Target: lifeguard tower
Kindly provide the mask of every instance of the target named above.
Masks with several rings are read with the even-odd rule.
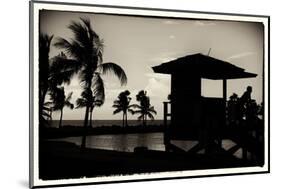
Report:
[[[227,90],[227,80],[232,79],[252,78],[257,76],[257,74],[247,72],[242,68],[236,66],[224,61],[208,56],[201,54],[191,54],[159,65],[151,68],[157,73],[170,74],[171,76],[171,91],[170,102],[164,102],[164,125],[167,127],[164,135],[164,142],[167,150],[172,146],[170,140],[189,140],[198,141],[198,144],[188,151],[197,152],[202,149],[204,149],[206,153],[214,151],[214,146],[221,146],[222,139],[225,137],[226,123],[226,112]],[[201,79],[204,78],[214,80],[222,80],[223,85],[222,90],[223,94],[223,98],[216,98],[202,97],[201,92]],[[170,116],[170,121],[168,120]]]

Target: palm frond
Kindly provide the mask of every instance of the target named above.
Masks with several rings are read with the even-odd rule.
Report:
[[[144,116],[142,113],[137,119],[140,120],[142,120]]]
[[[154,117],[152,113],[148,112],[147,113],[148,117],[152,120],[154,120]]]
[[[79,41],[79,45],[86,49],[92,49],[92,43],[89,37],[90,37],[88,31],[89,28],[83,24],[79,23],[81,22],[71,21],[71,24],[67,27],[73,32],[74,36],[74,38],[78,43]]]
[[[51,42],[54,36],[54,35],[49,36],[49,35],[41,33],[40,32],[39,41],[39,48],[44,49],[48,49],[49,51],[51,43]]]
[[[99,65],[99,69],[100,69],[102,74],[105,74],[112,73],[116,76],[117,76],[121,84],[121,85],[125,85],[127,82],[127,77],[123,69],[118,65],[114,63],[110,62],[106,63],[104,63]]]
[[[93,31],[90,20],[88,18],[84,18],[80,17],[80,21],[81,19],[82,21],[89,31],[88,30],[89,34],[90,34],[95,38],[99,38],[99,37],[96,33],[95,31],[94,33],[94,29]]]
[[[73,92],[71,92],[69,93],[68,94],[66,98],[65,101],[70,101],[72,97]]]
[[[126,110],[133,115],[135,114],[135,111],[131,109]]]
[[[50,118],[51,116],[45,111],[43,111],[42,113],[42,117],[43,116],[46,118]]]
[[[141,109],[142,107],[140,105],[136,104],[132,104],[128,106],[128,108],[132,108]]]
[[[157,113],[153,106],[151,106],[148,110],[148,112],[151,112],[155,114],[156,116]]]
[[[55,56],[51,61],[52,61],[50,68],[49,80],[51,84],[52,85],[56,86],[57,85],[62,85],[60,84],[65,83],[69,84],[72,77],[78,72],[82,65],[77,61],[72,59],[68,59],[64,57],[59,56]]]
[[[113,106],[111,107],[116,108],[121,108],[121,106],[117,104],[113,104]]]
[[[120,113],[122,110],[122,108],[119,108],[115,110],[114,109],[113,114],[115,114]]]
[[[86,107],[87,103],[85,99],[83,98],[78,98],[76,101],[76,106],[77,104],[76,108],[81,108]]]
[[[143,111],[141,110],[136,110],[135,109],[134,114],[143,114]]]
[[[51,111],[51,108],[45,106],[41,107],[43,108],[43,110],[47,111]]]
[[[66,101],[65,104],[65,106],[69,107],[71,109],[75,108],[74,107],[74,105],[68,101]]]
[[[92,85],[93,89],[93,93],[96,98],[97,99],[103,102],[105,101],[105,89],[103,80],[100,75],[99,73],[95,73],[93,78]]]
[[[59,37],[57,38],[56,39],[56,43],[55,41],[54,46],[60,49],[64,49],[65,51],[69,56],[74,58],[79,61],[83,61],[84,60],[83,55],[85,54],[85,50],[77,41],[73,40],[69,41],[63,38]]]
[[[45,102],[44,101],[44,106],[47,107],[49,107],[53,105],[53,102],[49,101]]]
[[[104,101],[99,100],[95,100],[94,102],[94,106],[101,107],[103,105]]]

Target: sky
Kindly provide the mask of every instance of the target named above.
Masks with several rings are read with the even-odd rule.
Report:
[[[41,11],[40,24],[40,32],[56,36],[52,42],[56,42],[56,37],[62,37],[70,40],[73,36],[70,30],[67,28],[71,21],[79,21],[80,17],[85,17],[90,19],[93,28],[104,41],[104,51],[103,56],[104,62],[112,62],[116,63],[122,67],[127,75],[128,81],[127,86],[121,86],[117,78],[109,75],[103,76],[105,87],[105,94],[106,98],[103,106],[94,110],[94,119],[122,119],[122,114],[113,115],[113,102],[121,91],[127,90],[131,91],[132,103],[138,103],[135,99],[136,94],[141,90],[146,90],[152,106],[154,106],[157,112],[155,119],[163,119],[163,102],[167,101],[167,97],[170,92],[170,76],[163,74],[157,74],[153,72],[152,67],[171,60],[194,53],[201,53],[207,55],[210,49],[210,56],[229,62],[250,72],[258,74],[257,78],[228,80],[227,87],[227,98],[234,92],[240,97],[249,85],[253,87],[252,98],[261,104],[263,84],[262,82],[263,62],[263,25],[259,23],[228,21],[200,20],[141,17],[71,12],[49,11]],[[222,81],[218,80],[210,80],[202,79],[202,96],[209,97],[222,97]],[[73,92],[71,101],[75,104],[76,99],[81,95],[81,86],[76,75],[72,80],[71,84],[65,86],[66,93]],[[64,108],[64,120],[83,120],[85,111],[84,109],[75,109],[71,110]],[[51,45],[50,54],[50,58],[59,54],[62,50]],[[59,119],[59,112],[53,113],[53,119]],[[136,119],[136,116],[129,115],[128,119]]]

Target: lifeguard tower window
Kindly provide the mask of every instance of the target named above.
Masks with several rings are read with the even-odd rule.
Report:
[[[203,79],[202,77],[201,82],[201,95],[204,97],[208,97],[223,98],[223,89],[222,91],[223,85],[223,81],[221,80],[217,80]]]

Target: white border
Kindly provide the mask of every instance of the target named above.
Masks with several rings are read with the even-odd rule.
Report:
[[[31,113],[30,128],[31,132],[30,137],[31,148],[30,152],[30,186],[33,187],[57,185],[62,185],[86,183],[93,183],[115,181],[124,181],[148,179],[170,178],[177,177],[206,176],[211,175],[232,174],[249,173],[264,172],[269,171],[268,158],[269,151],[268,146],[268,121],[269,117],[268,112],[268,75],[269,71],[268,66],[269,62],[268,61],[269,54],[268,49],[268,37],[269,33],[268,22],[268,17],[252,16],[226,15],[210,13],[179,12],[175,11],[137,9],[109,7],[104,7],[91,5],[87,6],[66,4],[56,4],[40,2],[36,2],[31,2],[30,10],[31,17],[30,24],[30,30],[33,34],[33,39],[31,39],[30,60],[31,60],[30,77],[31,83],[34,83],[33,87],[30,102]],[[183,171],[142,174],[139,174],[127,176],[121,176],[99,177],[94,178],[72,179],[56,180],[44,181],[39,179],[38,166],[38,139],[39,135],[38,130],[38,107],[38,86],[38,73],[38,59],[39,61],[38,50],[34,47],[38,47],[39,31],[39,10],[41,9],[56,10],[99,13],[122,14],[128,15],[151,16],[183,18],[211,19],[235,21],[260,22],[264,24],[264,84],[265,124],[265,165],[262,167],[236,168],[218,169]]]

